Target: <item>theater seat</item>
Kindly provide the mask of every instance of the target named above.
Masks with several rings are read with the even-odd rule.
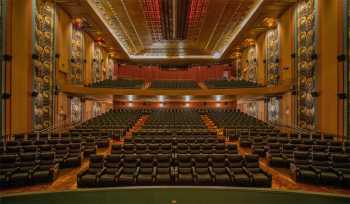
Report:
[[[193,168],[191,156],[189,154],[185,154],[183,155],[178,155],[178,160],[177,167],[175,170],[175,183],[179,185],[193,185],[194,183],[194,170]]]
[[[59,164],[55,159],[55,153],[53,152],[48,152],[46,153],[40,153],[39,157],[38,158],[39,162],[38,163],[38,168],[36,169],[35,170],[32,175],[32,182],[35,183],[39,183],[44,182],[53,181],[57,178],[59,170]]]
[[[103,155],[90,155],[90,161],[89,166],[88,168],[83,170],[80,172],[79,173],[77,177],[77,181],[78,187],[96,187],[98,182],[98,180],[97,180],[100,175],[104,170],[104,159]]]
[[[16,171],[17,167],[16,168],[17,155],[0,155],[0,187],[5,187],[9,185],[9,177]]]
[[[209,156],[200,154],[201,155],[194,155],[194,170],[193,172],[195,180],[195,184],[200,185],[211,185],[213,184],[213,180],[209,169],[209,164],[208,157]]]
[[[211,167],[209,168],[212,176],[213,176],[215,184],[217,185],[224,186],[228,186],[232,185],[231,176],[230,178],[228,167],[227,169],[226,164],[225,155],[221,154],[214,154],[216,155],[211,155],[210,158]]]
[[[123,160],[123,166],[121,169],[121,170],[118,175],[117,184],[119,186],[126,186],[133,185],[136,183],[136,179],[139,172],[139,162],[136,155],[126,155]]]
[[[169,185],[173,183],[174,170],[172,166],[172,160],[170,155],[162,154],[164,155],[158,155],[156,159],[156,167],[155,172],[156,170],[155,184],[160,185]]]
[[[345,186],[346,187],[350,187],[350,159],[349,155],[345,154],[339,154],[341,155],[334,154],[336,155],[332,155],[333,167],[338,174],[341,178],[341,185]]]
[[[229,155],[227,158],[227,170],[231,177],[231,179],[233,183],[233,185],[238,186],[250,186],[251,184],[251,180],[247,172],[243,169],[244,165],[244,161],[242,156],[237,154],[238,155]]]
[[[311,160],[309,152],[300,152],[296,151],[295,153],[294,151],[294,157],[293,161],[290,165],[292,176],[296,181],[303,182],[316,183],[319,181],[317,172],[315,170],[312,166]]]
[[[140,158],[140,167],[139,172],[137,176],[137,184],[140,185],[152,185],[154,182],[156,174],[156,170],[154,166],[154,162],[153,155],[142,155]]]
[[[103,172],[101,172],[98,185],[100,186],[107,187],[115,186],[116,185],[116,181],[117,175],[119,175],[121,170],[122,164],[122,155],[114,154],[110,155],[107,155],[105,159],[104,167],[105,167]]]
[[[246,155],[245,158],[245,166],[244,168],[250,177],[252,178],[253,186],[258,187],[271,187],[272,181],[272,176],[261,169],[259,167],[259,156],[257,155]]]
[[[16,166],[17,167],[15,171],[11,174],[9,179],[10,185],[18,186],[23,185],[29,184],[31,180],[31,176],[34,171],[38,168],[38,166],[35,160],[36,160],[36,154],[34,153],[28,153],[26,154],[21,154],[20,157],[19,161],[17,161]]]
[[[71,167],[80,166],[82,162],[83,158],[83,154],[81,148],[81,144],[79,143],[71,143],[69,146],[69,151],[67,156],[65,160],[64,166],[67,167]]]

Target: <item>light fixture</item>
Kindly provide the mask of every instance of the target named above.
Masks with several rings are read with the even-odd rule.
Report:
[[[221,103],[216,103],[216,107],[221,107]]]
[[[163,95],[159,95],[161,96],[158,96],[158,98],[160,102],[164,102],[165,98]]]
[[[191,100],[191,96],[187,95],[185,95],[184,98],[185,102],[189,102]]]
[[[131,103],[128,103],[128,107],[133,107],[133,103],[129,102]]]
[[[265,26],[269,28],[273,28],[276,27],[277,23],[275,19],[273,18],[268,17],[264,18],[263,22]]]
[[[189,103],[185,103],[185,107],[189,107],[191,105]]]
[[[215,95],[215,101],[220,102],[222,98],[222,95]]]
[[[213,57],[213,58],[217,59],[220,58],[220,53],[218,52],[214,52]]]
[[[128,95],[127,98],[129,102],[133,101],[134,99],[134,95]]]
[[[160,107],[164,107],[164,104],[162,103],[159,104]]]

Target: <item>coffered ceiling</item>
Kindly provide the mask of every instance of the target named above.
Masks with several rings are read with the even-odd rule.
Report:
[[[173,59],[177,60],[190,59],[196,59],[215,60],[229,57],[235,40],[242,36],[242,32],[248,24],[252,27],[255,27],[250,21],[255,18],[272,17],[277,17],[289,6],[293,4],[297,0],[57,0],[55,1],[73,16],[94,19],[96,25],[100,27],[104,28],[102,32],[106,33],[108,40],[122,58],[132,60],[147,60],[151,59],[156,60]],[[70,4],[73,2],[78,3],[79,6]],[[85,8],[82,12],[76,12],[82,9]]]

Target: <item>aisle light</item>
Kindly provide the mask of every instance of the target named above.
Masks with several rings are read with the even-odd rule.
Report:
[[[187,103],[186,102],[185,107],[189,107],[190,105],[191,104]]]
[[[128,103],[128,107],[133,107],[133,103],[129,102],[131,103]]]
[[[216,103],[216,107],[221,107],[221,103]]]
[[[185,95],[184,98],[185,102],[189,102],[191,100],[191,96],[187,95]]]
[[[164,104],[162,103],[159,104],[160,107],[164,107]]]

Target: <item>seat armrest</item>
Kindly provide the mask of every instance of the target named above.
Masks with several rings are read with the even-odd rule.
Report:
[[[253,173],[250,172],[248,168],[244,166],[243,169],[245,173],[251,177],[253,176]]]
[[[77,177],[79,178],[86,174],[89,168],[86,168],[84,169],[78,173]]]
[[[122,165],[118,170],[119,171],[116,171],[115,175],[119,177],[121,174],[124,168]]]
[[[235,175],[234,174],[229,167],[225,167],[225,168],[227,172],[231,177]]]
[[[137,167],[135,173],[134,171],[133,177],[136,178],[137,177],[139,173],[140,167]]]
[[[209,170],[210,174],[214,176],[215,178],[216,174],[211,166],[210,165]]]
[[[97,172],[96,176],[99,177],[101,176],[104,171],[105,173],[106,167],[104,167],[99,171]]]

